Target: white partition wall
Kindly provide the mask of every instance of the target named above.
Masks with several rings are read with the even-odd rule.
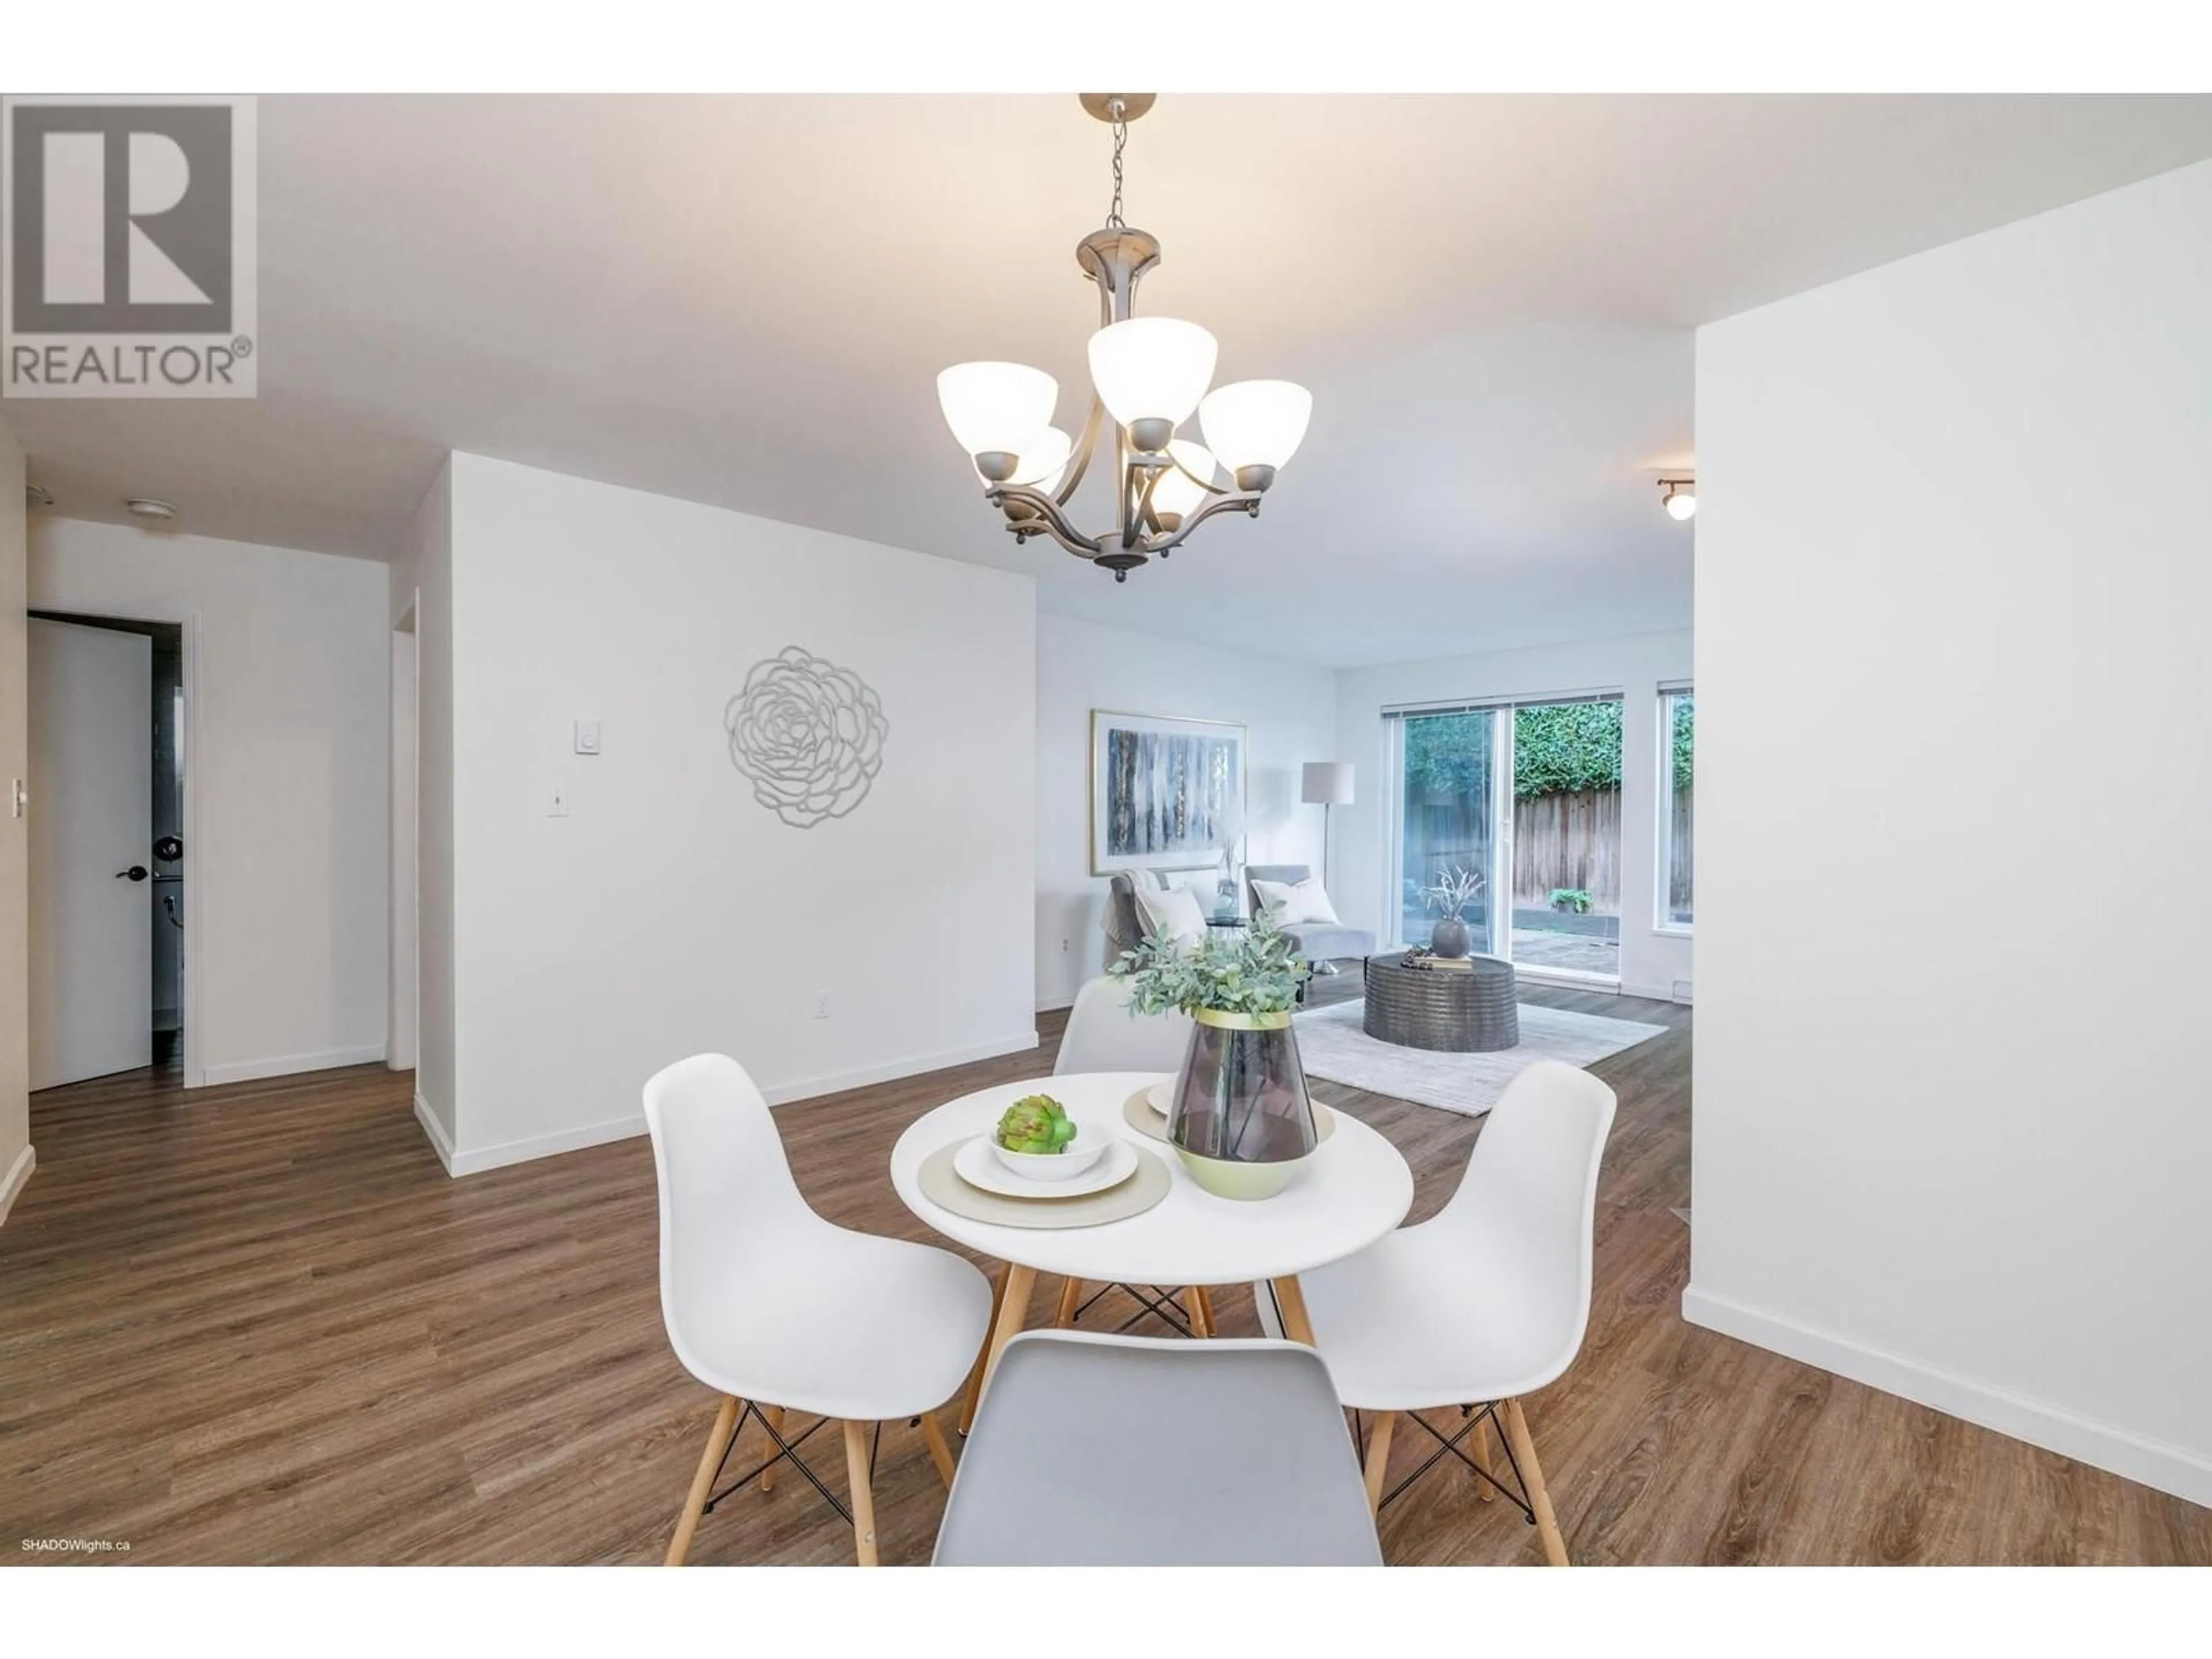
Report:
[[[1036,617],[1030,578],[471,455],[458,453],[419,523],[411,580],[420,584],[422,1110],[426,1129],[457,1175],[643,1132],[641,1085],[670,1060],[711,1049],[737,1055],[774,1100],[795,1099],[1034,1046]],[[732,734],[731,706],[768,665],[794,650],[820,666],[789,707],[755,702],[755,720]],[[878,717],[864,794],[840,769]],[[837,785],[798,788],[820,763]],[[738,748],[750,752],[767,783],[733,763]]]
[[[2212,898],[2212,162],[1938,249],[1701,330],[1698,354],[1698,1005],[1692,1319],[2188,1497],[2212,1504],[2211,1091],[2203,990]]]

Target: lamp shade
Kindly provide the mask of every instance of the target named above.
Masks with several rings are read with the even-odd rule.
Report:
[[[1311,415],[1312,396],[1306,388],[1284,380],[1249,380],[1220,386],[1205,397],[1199,416],[1205,439],[1224,466],[1232,471],[1255,465],[1279,468],[1287,463],[1303,441]]]
[[[1301,799],[1304,804],[1351,805],[1354,800],[1354,769],[1351,763],[1328,761],[1304,763],[1303,769]]]
[[[1024,444],[1031,445],[1050,422],[1058,395],[1055,380],[1041,370],[1012,362],[978,362],[955,365],[940,373],[937,380],[940,407],[957,440],[971,456],[993,452],[1019,455]]]
[[[1124,428],[1146,419],[1165,420],[1170,428],[1182,422],[1198,407],[1214,372],[1218,349],[1214,336],[1198,325],[1165,316],[1127,319],[1098,330],[1090,339],[1088,352],[1091,372],[1100,398],[1108,410]]]
[[[1214,483],[1217,465],[1214,456],[1201,445],[1188,440],[1177,439],[1170,441],[1167,452],[1190,476],[1171,468],[1164,472],[1153,488],[1150,501],[1156,513],[1184,515],[1196,510],[1206,500],[1206,491],[1194,478]]]
[[[1072,455],[1073,441],[1067,432],[1055,427],[1048,427],[1024,440],[1015,452],[1018,459],[1010,483],[1033,487],[1048,495],[1056,490]]]

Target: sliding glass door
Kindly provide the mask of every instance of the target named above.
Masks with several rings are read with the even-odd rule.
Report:
[[[1498,925],[1498,798],[1504,775],[1499,764],[1499,711],[1480,708],[1434,713],[1410,713],[1391,718],[1397,811],[1393,882],[1394,918],[1404,945],[1426,946],[1442,912],[1429,902],[1425,892],[1441,878],[1463,869],[1482,878],[1482,889],[1462,913],[1478,952],[1498,954],[1503,945]]]
[[[1395,801],[1390,900],[1400,944],[1426,946],[1440,914],[1426,896],[1440,878],[1464,870],[1481,878],[1481,890],[1463,913],[1478,952],[1510,957],[1523,968],[1617,981],[1620,949],[1621,699],[1601,697],[1538,703],[1398,712],[1389,715]]]
[[[1618,697],[1518,706],[1513,710],[1511,831],[1512,910],[1510,954],[1518,966],[1618,980],[1620,921],[1622,702]]]

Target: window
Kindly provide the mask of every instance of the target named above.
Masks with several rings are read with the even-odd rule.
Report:
[[[1401,944],[1428,946],[1438,915],[1423,891],[1448,872],[1462,868],[1483,878],[1483,889],[1462,913],[1478,952],[1496,951],[1492,924],[1495,852],[1498,710],[1485,708],[1406,714],[1389,720],[1396,735],[1397,816],[1390,913]]]
[[[1616,696],[1516,705],[1513,711],[1511,808],[1511,958],[1519,965],[1562,974],[1617,979],[1620,972],[1622,723],[1623,700]]]
[[[1662,929],[1690,931],[1693,924],[1694,859],[1692,792],[1694,724],[1694,693],[1688,687],[1662,691],[1660,702],[1663,777],[1660,794],[1659,854],[1660,869],[1658,925]]]
[[[1617,982],[1619,974],[1622,700],[1617,693],[1592,693],[1570,698],[1384,711],[1390,738],[1395,819],[1389,834],[1388,909],[1397,944],[1429,946],[1438,915],[1425,891],[1448,873],[1463,870],[1480,878],[1480,890],[1462,912],[1476,951],[1509,958],[1522,967],[1577,979]]]

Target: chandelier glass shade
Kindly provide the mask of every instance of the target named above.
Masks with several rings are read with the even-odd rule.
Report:
[[[1084,107],[1114,127],[1114,201],[1105,226],[1077,245],[1077,263],[1099,292],[1099,325],[1087,345],[1093,396],[1079,437],[1053,425],[1059,389],[1052,376],[1024,365],[994,361],[956,364],[938,376],[939,401],[947,422],[1018,542],[1039,535],[1126,580],[1128,570],[1167,556],[1205,520],[1229,511],[1256,517],[1261,497],[1301,444],[1311,411],[1311,393],[1286,380],[1249,380],[1208,390],[1218,359],[1215,337],[1195,322],[1133,314],[1137,284],[1160,258],[1158,241],[1121,219],[1122,158],[1128,124],[1152,106],[1151,94],[1085,94]],[[1115,523],[1096,536],[1079,529],[1068,506],[1093,467],[1111,474]],[[1195,413],[1206,444],[1175,434]]]

